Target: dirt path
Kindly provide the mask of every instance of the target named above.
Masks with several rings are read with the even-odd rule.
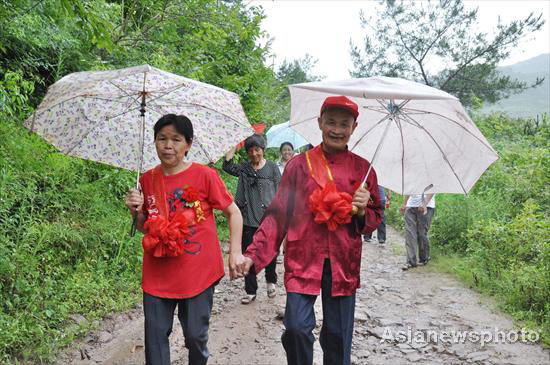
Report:
[[[387,246],[365,244],[363,250],[362,287],[357,293],[355,331],[351,361],[355,364],[407,364],[411,363],[450,364],[476,363],[483,364],[550,364],[550,352],[539,345],[522,341],[522,336],[508,317],[493,310],[491,305],[455,280],[443,274],[429,272],[422,268],[404,272],[400,268],[404,261],[403,252],[404,238],[390,228]],[[269,300],[265,293],[265,282],[262,273],[257,300],[248,306],[239,303],[244,282],[223,280],[217,290],[211,323],[209,346],[212,356],[208,364],[232,365],[237,364],[286,364],[284,351],[280,339],[283,329],[282,321],[276,315],[285,303],[284,288],[280,285],[278,297]],[[139,309],[105,320],[102,331],[92,334],[72,347],[58,359],[58,364],[143,364],[143,318]],[[173,364],[186,364],[187,360],[181,328],[176,317],[171,342]],[[316,304],[317,326],[315,333],[317,339],[322,317],[319,299]],[[314,364],[322,364],[321,350],[316,340]]]

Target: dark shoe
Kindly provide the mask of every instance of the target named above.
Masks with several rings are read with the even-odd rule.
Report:
[[[422,261],[419,262],[419,266],[422,266],[427,265],[431,258],[429,257],[426,259],[428,260]]]
[[[416,265],[407,264],[405,265],[401,268],[403,271],[406,271],[410,269],[415,268],[418,266]]]
[[[378,243],[382,245],[385,244],[385,240],[378,240]]]

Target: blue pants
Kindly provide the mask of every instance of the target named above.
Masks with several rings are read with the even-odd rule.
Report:
[[[353,332],[355,301],[355,295],[347,296],[331,297],[331,290],[332,280],[330,262],[327,258],[324,263],[321,288],[322,299],[323,321],[320,337],[320,343],[323,350],[323,365],[349,365],[351,361],[351,348]],[[292,365],[313,365],[313,351],[314,337],[312,332],[315,327],[316,322],[314,310],[314,306],[317,296],[294,293],[287,293],[286,309],[284,319],[285,330],[282,336],[282,342],[287,355],[287,364]]]
[[[147,365],[170,365],[170,357],[169,336],[172,331],[174,312],[178,305],[178,317],[183,329],[186,347],[189,351],[189,365],[201,365],[206,364],[209,356],[207,346],[209,322],[213,300],[213,287],[210,287],[194,298],[176,299],[160,298],[144,293],[143,298],[143,304],[145,319],[145,352]]]
[[[377,239],[380,241],[386,241],[386,220],[384,204],[383,202],[382,206],[383,208],[381,209],[382,219],[380,224],[377,228]],[[372,233],[365,235],[366,238],[371,239],[372,237]]]

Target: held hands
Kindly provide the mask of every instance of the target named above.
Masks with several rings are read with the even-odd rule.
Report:
[[[136,212],[135,211],[139,212],[143,209],[142,208],[144,202],[144,198],[142,193],[136,189],[130,189],[127,194],[125,198],[125,204],[128,209],[132,212]]]
[[[246,257],[240,253],[230,253],[228,259],[228,265],[229,269],[230,279],[234,279],[241,278],[247,275],[250,269],[253,264],[252,260],[250,258]]]
[[[362,216],[364,216],[366,207],[367,207],[368,202],[370,199],[370,192],[364,187],[360,187],[360,188],[356,190],[353,196],[352,200],[352,204],[357,210],[357,215]]]

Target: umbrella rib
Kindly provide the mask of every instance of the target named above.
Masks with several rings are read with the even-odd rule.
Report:
[[[92,128],[91,128],[85,133],[83,137],[78,140],[72,147],[65,152],[68,155],[70,155],[74,149],[82,143],[92,131],[94,131],[101,123],[101,121],[96,121]],[[84,117],[87,121],[92,122],[94,122],[90,119],[89,119],[85,114]]]
[[[156,95],[156,97],[150,99],[149,102],[153,102],[158,99],[163,97],[183,87],[188,86],[184,83],[181,84],[173,86],[173,88],[158,95]]]
[[[441,114],[428,111],[415,109],[411,109],[407,108],[407,109],[403,111],[413,111],[420,112],[423,114],[429,114],[433,115],[438,116],[456,125],[462,129],[470,135],[476,139],[492,152],[494,152],[494,151],[491,146],[486,144],[485,142],[462,125],[454,120]]]
[[[139,105],[138,106],[131,108],[128,109],[118,114],[111,116],[106,117],[106,120],[109,120],[123,115],[136,110],[140,110],[138,109],[142,106]]]
[[[127,97],[132,98],[134,97],[130,94],[124,89],[118,85],[114,83],[110,80],[109,79],[109,83],[117,88],[125,94],[126,94]],[[140,102],[138,98],[135,98],[134,101],[138,103],[140,103]]]
[[[42,113],[64,103],[74,99],[80,98],[84,98],[86,99],[91,98],[101,100],[106,100],[113,101],[113,99],[103,99],[96,95],[92,94],[79,94],[67,99],[59,101],[59,102],[41,110],[40,105],[35,112],[36,113]],[[133,95],[128,94],[122,89],[115,84],[113,84],[114,86],[118,88],[126,94],[126,96],[132,99],[137,102],[138,101],[131,96]],[[125,112],[120,114],[119,115],[125,114]],[[123,96],[118,96],[121,97],[125,97]],[[109,117],[112,118],[114,117]]]
[[[208,107],[200,104],[194,103],[179,103],[177,104],[168,104],[171,106],[181,106],[186,105],[191,106],[195,106],[213,111],[224,116],[240,125],[248,127],[248,125],[233,117],[225,113],[219,111],[213,108]],[[173,101],[169,99],[165,101]]]
[[[208,154],[207,149],[205,149],[201,142],[197,139],[199,138],[194,138],[193,142],[194,142],[198,143],[199,146],[205,154],[210,162],[217,162],[212,160],[214,159]]]
[[[467,194],[462,182],[449,161],[447,157],[438,143],[428,130],[421,125],[415,120],[409,116],[403,113],[402,114],[406,119],[410,119],[411,123],[426,133],[437,147],[442,155],[445,161],[453,173],[460,185],[465,194]]]
[[[387,113],[387,110],[385,108],[374,106],[363,106],[363,108],[368,110],[383,113]]]
[[[368,133],[387,119],[396,114],[389,113],[386,108],[381,102],[380,100],[376,99],[382,106],[386,112],[386,116],[378,121],[375,125],[366,131],[357,141],[351,149],[351,151],[359,144]],[[411,100],[405,100],[397,107],[400,108]]]
[[[162,116],[163,115],[167,114],[163,109],[162,111],[162,107],[158,108],[158,105],[154,106],[154,107],[148,104],[147,107],[148,109],[157,113]]]
[[[404,139],[401,122],[401,117],[400,119],[399,116],[396,119],[396,124],[400,133],[402,150],[401,157],[401,178],[402,182],[401,189],[401,195],[404,195],[404,185],[405,187],[404,180],[405,177],[404,172],[404,168],[405,150]]]
[[[390,118],[391,114],[386,114],[386,116],[385,116],[381,119],[374,125],[369,129],[362,134],[360,138],[356,141],[350,151],[353,151],[362,140],[375,128],[381,124],[385,121]]]

